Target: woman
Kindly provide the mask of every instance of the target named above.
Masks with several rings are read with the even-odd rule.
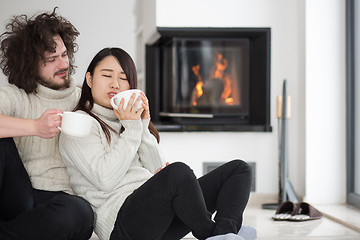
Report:
[[[119,110],[112,109],[110,102],[112,95],[125,90],[137,88],[137,78],[135,65],[131,58],[124,50],[117,48],[105,48],[98,53],[89,65],[83,85],[81,98],[75,110],[91,116],[95,119],[90,136],[83,138],[73,138],[62,134],[60,138],[60,151],[67,166],[74,191],[80,196],[88,200],[94,209],[96,217],[95,231],[101,240],[133,239],[146,240],[157,239],[180,239],[189,232],[199,239],[205,239],[216,235],[231,234],[236,236],[242,224],[242,215],[248,200],[250,189],[250,168],[244,161],[238,160],[231,161],[197,180],[191,169],[183,163],[177,162],[167,166],[161,156],[158,148],[159,134],[150,122],[149,102],[143,93],[137,100],[132,96],[125,110],[123,108],[124,100],[119,103]],[[143,101],[141,109],[137,111],[132,105],[137,106],[141,99]],[[210,217],[217,210],[214,222]]]

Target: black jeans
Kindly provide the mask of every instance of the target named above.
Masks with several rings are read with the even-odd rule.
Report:
[[[221,166],[197,180],[192,170],[186,165],[182,163],[174,163],[166,167],[151,178],[129,196],[124,203],[119,212],[110,239],[113,240],[141,240],[145,239],[150,240],[160,239],[173,240],[181,238],[191,231],[194,236],[199,239],[203,239],[212,236],[229,233],[237,233],[241,227],[242,223],[243,212],[247,204],[250,192],[251,178],[251,171],[249,165],[241,160],[234,160]],[[214,221],[210,218],[216,210]]]
[[[28,175],[19,156],[17,149],[12,138],[0,139],[0,240],[85,240],[91,238],[93,227],[93,212],[89,203],[82,198],[68,194],[64,192],[56,192],[44,191],[33,189]]]

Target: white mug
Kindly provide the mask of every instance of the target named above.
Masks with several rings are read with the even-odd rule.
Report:
[[[118,110],[118,107],[122,98],[124,98],[124,104],[123,106],[124,110],[125,110],[131,96],[134,92],[136,94],[135,101],[140,95],[142,91],[138,89],[129,89],[131,90],[127,90],[120,92],[113,97],[112,97],[110,101],[113,108],[117,110]],[[140,101],[137,107],[136,106],[136,111],[138,111],[142,106],[142,100],[140,100]]]
[[[87,115],[79,113],[66,111],[61,114],[62,113],[57,114],[62,117],[62,120],[61,127],[58,127],[62,132],[70,136],[77,137],[84,137],[88,135],[89,135],[92,126],[93,118]]]

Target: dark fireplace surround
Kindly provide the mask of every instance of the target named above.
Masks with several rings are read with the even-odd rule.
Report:
[[[152,120],[159,131],[271,131],[270,114],[270,28],[164,28],[160,27],[156,29],[161,37],[154,43],[146,46],[146,92],[150,102]]]

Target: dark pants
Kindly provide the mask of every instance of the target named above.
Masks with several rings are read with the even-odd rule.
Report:
[[[23,165],[14,142],[11,138],[0,139],[0,240],[83,240],[88,239],[92,236],[93,222],[93,213],[90,204],[82,198],[62,192],[56,192],[44,191],[33,189],[28,175]]]
[[[229,233],[237,233],[241,227],[242,223],[243,212],[248,201],[250,191],[251,179],[251,173],[249,165],[243,161],[239,160],[234,160],[223,165],[197,180],[192,170],[186,165],[182,163],[174,163],[166,167],[150,179],[128,197],[119,211],[115,225],[110,238],[112,240],[143,240],[167,239],[171,240],[180,239],[191,231],[194,236],[199,239],[203,239],[212,236]],[[215,221],[212,221],[211,216],[216,211]]]

